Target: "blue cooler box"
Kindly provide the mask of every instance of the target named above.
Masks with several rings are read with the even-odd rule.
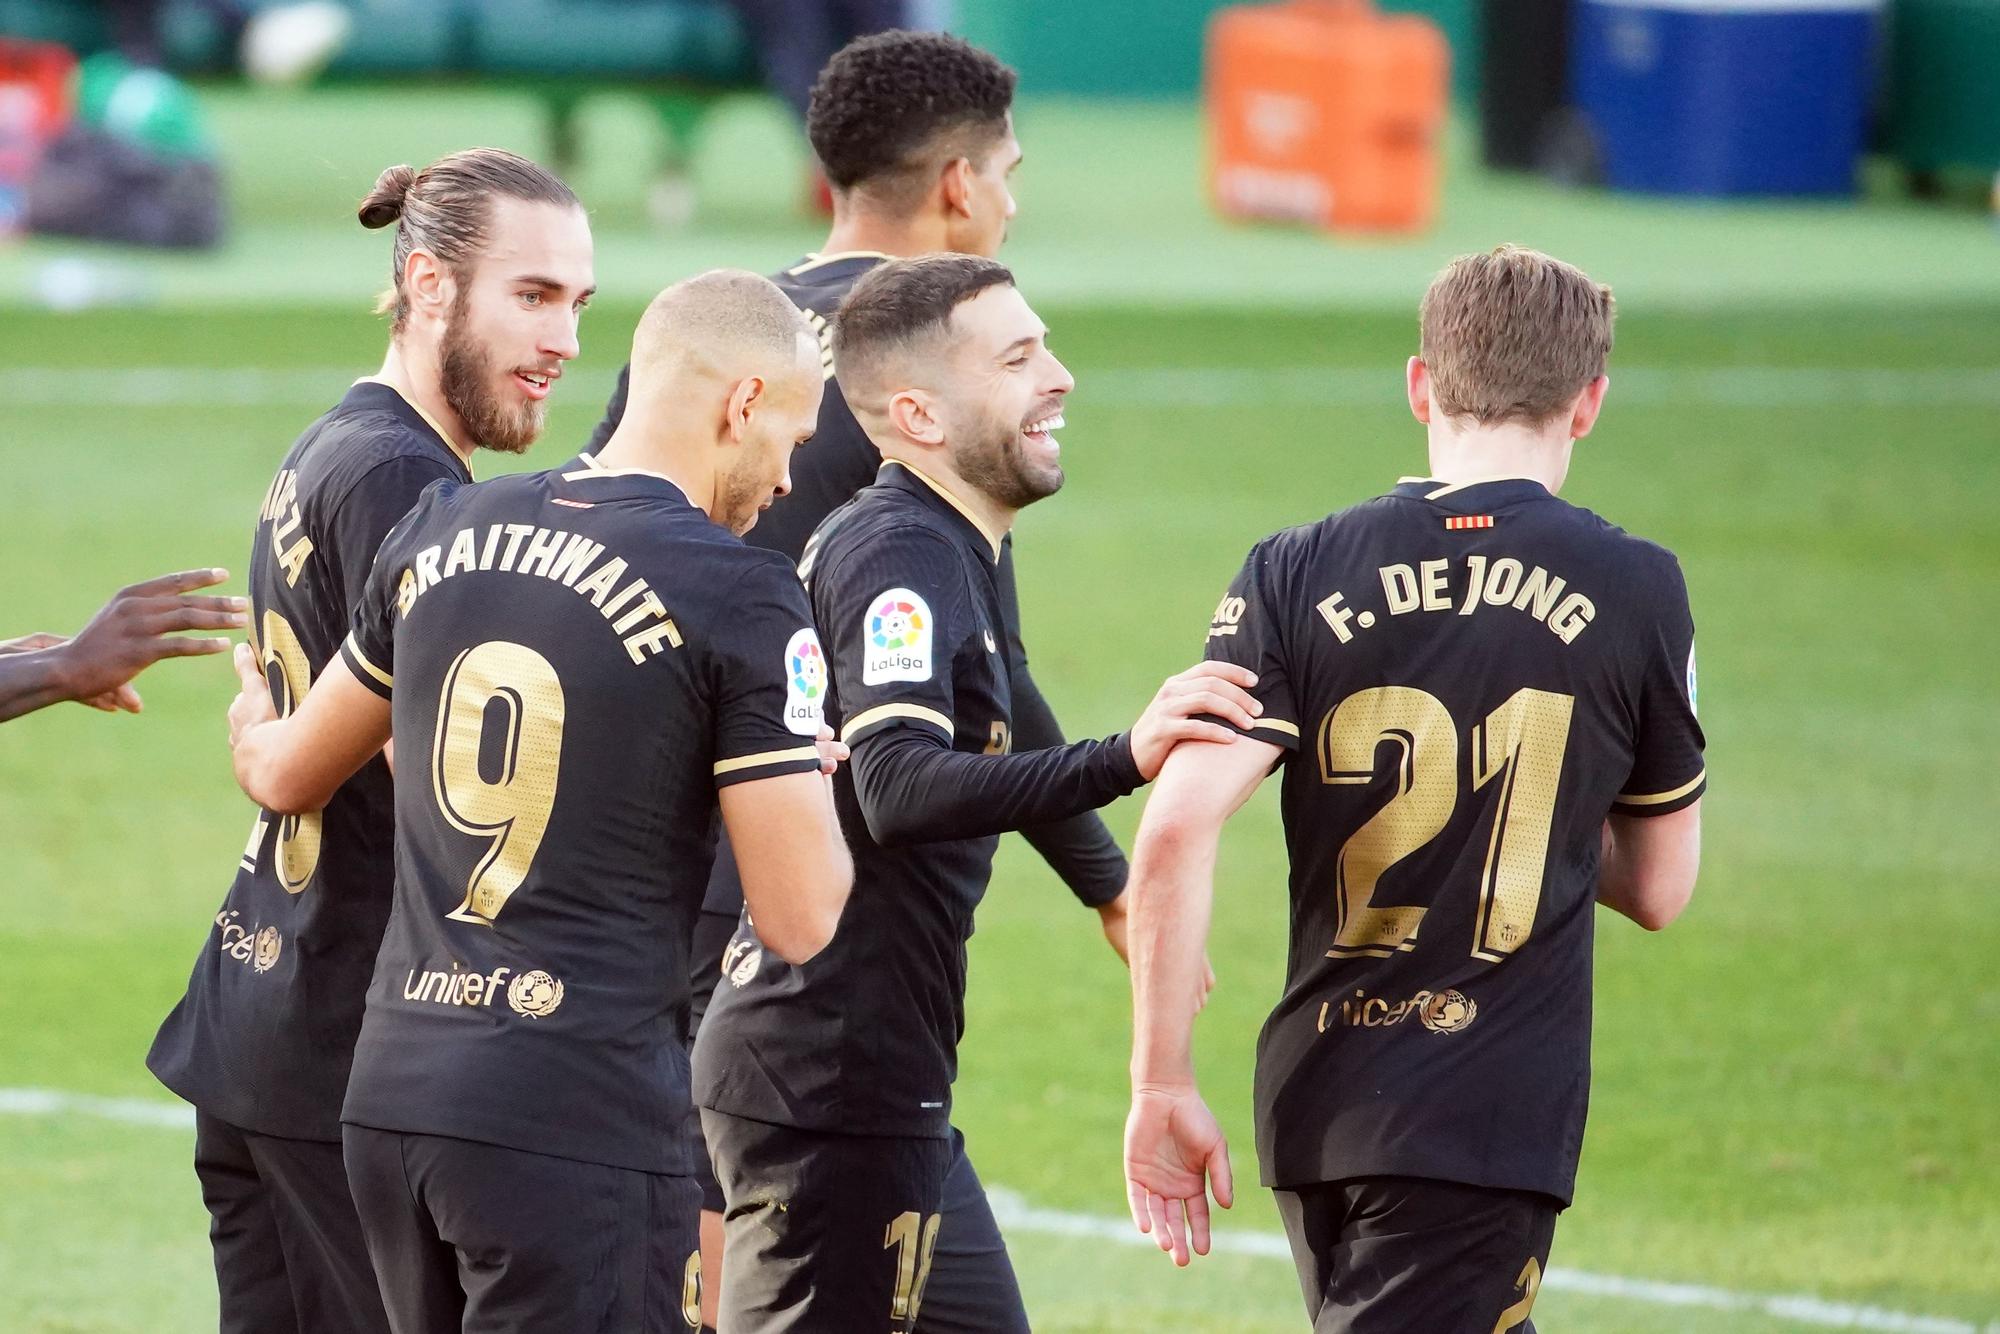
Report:
[[[1575,0],[1570,65],[1572,101],[1595,131],[1607,183],[1618,189],[1689,195],[1807,195],[1852,193],[1873,81],[1880,0]]]

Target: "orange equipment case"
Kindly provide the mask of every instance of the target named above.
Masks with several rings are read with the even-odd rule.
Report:
[[[1214,16],[1207,33],[1206,103],[1211,135],[1210,190],[1217,209],[1232,217],[1296,219],[1335,229],[1414,231],[1427,227],[1435,214],[1439,174],[1439,142],[1449,98],[1449,47],[1437,26],[1421,16],[1380,14],[1365,0],[1292,0],[1288,3],[1227,8]]]

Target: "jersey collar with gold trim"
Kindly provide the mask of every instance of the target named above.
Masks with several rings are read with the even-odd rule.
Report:
[[[432,437],[463,474],[466,481],[473,480],[470,464],[471,451],[460,446],[431,415],[386,380],[371,376],[355,380],[341,401],[344,407],[385,410],[401,418],[413,429]]]
[[[785,271],[786,276],[798,277],[844,261],[865,260],[872,264],[891,261],[894,257],[884,252],[865,250],[822,253],[816,252],[808,253],[799,263]]]
[[[592,454],[584,453],[555,469],[564,491],[573,493],[578,500],[601,501],[635,498],[663,498],[692,505],[678,484],[664,474],[645,469],[612,469],[604,467]]]
[[[1541,481],[1523,476],[1492,476],[1470,479],[1454,483],[1430,477],[1404,477],[1399,479],[1392,493],[1407,498],[1424,500],[1452,509],[1482,509],[1525,500],[1546,498],[1552,495]]]
[[[878,473],[878,484],[888,485],[929,499],[949,510],[979,538],[996,564],[1000,561],[1006,532],[995,533],[984,524],[964,502],[947,490],[943,484],[922,470],[901,460],[890,459],[884,461]]]

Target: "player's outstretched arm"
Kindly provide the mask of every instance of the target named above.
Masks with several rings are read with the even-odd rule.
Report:
[[[130,586],[113,597],[74,638],[38,633],[0,644],[0,723],[58,702],[74,700],[107,711],[139,712],[143,701],[129,682],[147,667],[165,657],[207,655],[227,650],[228,639],[178,637],[175,632],[192,629],[236,629],[246,625],[247,600],[237,597],[190,596],[190,590],[213,586],[228,578],[226,569],[206,568],[172,574]]]
[[[1689,806],[1663,816],[1643,817],[1614,814],[1607,818],[1603,833],[1603,854],[1599,875],[1598,901],[1653,932],[1663,929],[1677,918],[1690,901],[1698,873],[1700,854],[1700,798]]]
[[[1246,670],[1227,663],[1203,663],[1166,681],[1129,734],[1101,741],[1085,741],[1054,749],[1010,754],[969,754],[952,750],[948,737],[929,725],[890,728],[856,740],[853,767],[856,795],[872,838],[883,846],[983,837],[1012,831],[1100,807],[1148,782],[1157,774],[1167,751],[1183,739],[1230,744],[1239,734],[1202,716],[1214,714],[1247,729],[1262,707],[1238,684],[1255,680]]]
[[[1197,1090],[1191,1052],[1193,1020],[1205,993],[1205,948],[1212,906],[1214,865],[1222,826],[1256,788],[1283,752],[1272,744],[1245,737],[1228,746],[1197,744],[1177,746],[1166,758],[1136,841],[1132,879],[1131,963],[1134,994],[1133,1102],[1126,1129],[1124,1161],[1129,1203],[1135,1223],[1181,1266],[1210,1249],[1208,1193],[1225,1209],[1234,1202],[1226,1139]]]
[[[235,659],[241,690],[228,712],[235,775],[242,790],[263,808],[279,814],[299,814],[323,808],[337,789],[388,742],[392,731],[390,700],[361,683],[343,657],[334,658],[290,717],[278,719],[267,682],[248,645],[238,645]]]
[[[729,785],[719,791],[720,806],[750,914],[760,940],[779,957],[794,965],[806,962],[832,939],[853,882],[852,862],[840,831],[829,780],[823,772],[787,774]]]

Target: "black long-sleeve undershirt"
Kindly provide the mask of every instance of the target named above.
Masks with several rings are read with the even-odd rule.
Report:
[[[954,751],[946,737],[926,727],[895,727],[865,737],[855,745],[850,762],[856,795],[871,836],[881,847],[985,837],[1060,820],[1091,810],[1136,790],[1143,782],[1126,736],[1082,741],[1059,747],[1004,755],[973,754]]]

